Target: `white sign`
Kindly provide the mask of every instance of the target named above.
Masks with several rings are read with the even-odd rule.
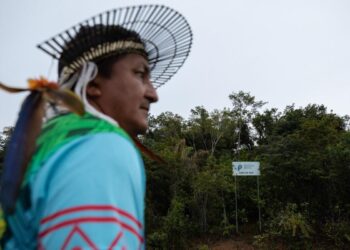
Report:
[[[232,162],[233,171],[233,175],[240,176],[259,176],[260,174],[260,162]]]

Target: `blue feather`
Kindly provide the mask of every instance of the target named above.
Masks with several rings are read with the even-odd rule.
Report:
[[[43,118],[38,116],[38,112],[39,107],[42,102],[42,94],[37,91],[32,91],[23,102],[15,128],[7,148],[4,163],[4,168],[1,182],[0,199],[3,208],[7,213],[11,213],[14,208],[21,184],[26,168],[29,162],[35,146],[35,140],[36,136],[35,133],[41,129],[36,127],[41,127],[41,119]]]

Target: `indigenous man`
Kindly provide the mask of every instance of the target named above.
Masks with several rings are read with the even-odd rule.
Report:
[[[105,12],[77,25],[70,29],[39,45],[38,47],[59,61],[59,89],[71,89],[81,98],[86,112],[80,117],[50,100],[46,114],[48,118],[36,142],[36,148],[20,181],[19,191],[15,198],[15,203],[11,204],[10,192],[5,191],[12,186],[6,181],[13,168],[10,160],[5,161],[5,173],[3,179],[1,199],[6,212],[7,228],[3,241],[4,249],[141,249],[145,248],[144,227],[145,172],[140,154],[134,142],[137,135],[145,133],[148,127],[147,119],[150,105],[158,100],[155,88],[165,83],[182,65],[188,55],[192,41],[191,31],[185,19],[177,12],[167,7],[151,5],[122,8]],[[30,102],[26,101],[22,106],[21,117]],[[17,132],[12,145],[17,145],[15,140],[20,137]],[[22,126],[18,121],[15,130],[20,130]],[[41,91],[50,92],[42,86]],[[10,142],[9,151],[13,150]]]

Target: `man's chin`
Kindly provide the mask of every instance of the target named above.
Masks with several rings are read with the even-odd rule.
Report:
[[[135,136],[142,135],[146,133],[148,129],[148,122],[144,122],[146,123],[140,123],[136,126],[135,126],[133,130],[129,132],[131,136]]]
[[[146,133],[148,129],[148,123],[143,126],[141,127],[140,125],[140,128],[138,132],[138,135],[142,135]]]

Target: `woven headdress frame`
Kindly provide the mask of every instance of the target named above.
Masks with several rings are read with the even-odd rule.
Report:
[[[57,60],[63,65],[68,74],[76,71],[83,62],[90,60],[94,60],[99,58],[98,54],[104,57],[111,56],[123,51],[135,51],[144,52],[148,59],[151,71],[151,80],[156,88],[162,85],[170,79],[178,70],[182,66],[190,51],[192,43],[192,33],[188,23],[183,16],[173,9],[159,5],[141,5],[110,10],[99,14],[78,24],[46,41],[38,45],[39,48]],[[110,36],[112,28],[118,26],[132,32],[136,32],[141,39],[141,43],[137,41],[124,40],[111,40]],[[97,26],[103,27],[100,30],[94,29],[95,31],[88,35],[84,39],[77,41],[74,39],[83,27],[94,27]],[[73,55],[69,56],[75,60],[66,61],[61,56],[63,52],[68,50]],[[81,51],[74,49],[80,47],[84,44],[85,51]],[[71,47],[67,49],[69,43]]]

